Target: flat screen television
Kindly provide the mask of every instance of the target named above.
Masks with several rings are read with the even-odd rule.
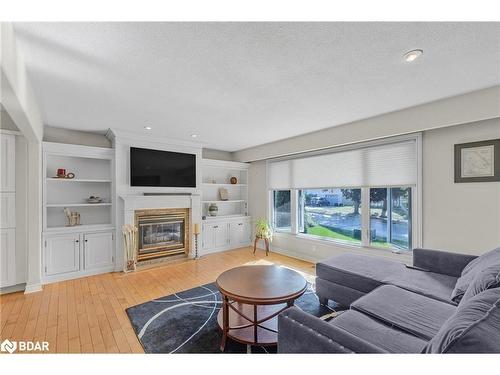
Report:
[[[130,160],[131,186],[150,187],[183,187],[196,188],[196,154],[181,153],[130,147]]]

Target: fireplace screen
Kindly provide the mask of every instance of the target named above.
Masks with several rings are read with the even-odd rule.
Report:
[[[156,212],[153,214],[147,214],[147,211],[136,215],[136,219],[139,232],[138,255],[138,260],[148,259],[187,252],[188,247],[187,242],[187,235],[186,231],[187,225],[187,215],[183,213],[167,213],[163,214]]]

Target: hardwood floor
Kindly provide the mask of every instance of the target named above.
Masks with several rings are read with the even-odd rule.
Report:
[[[125,312],[126,308],[157,298],[214,281],[222,271],[244,264],[264,264],[269,263],[287,266],[303,272],[306,278],[312,278],[315,272],[313,264],[273,253],[266,257],[264,251],[260,250],[254,255],[250,247],[206,256],[196,261],[188,260],[126,274],[120,273],[109,273],[45,285],[43,291],[26,295],[20,292],[0,296],[0,339],[35,341],[49,341],[50,353],[144,353]]]

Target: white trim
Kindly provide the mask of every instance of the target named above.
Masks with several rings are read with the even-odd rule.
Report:
[[[36,284],[26,285],[25,289],[24,294],[28,294],[36,292],[42,291],[42,284],[38,283]]]
[[[22,133],[19,131],[4,129],[0,129],[0,134],[11,135],[18,136],[22,136]]]
[[[421,132],[417,132],[404,135],[394,136],[391,137],[353,143],[338,146],[326,147],[310,151],[300,152],[290,154],[283,156],[267,159],[266,162],[273,162],[285,160],[290,160],[300,158],[325,154],[341,152],[351,150],[356,150],[362,148],[391,144],[405,141],[416,140],[421,137]]]

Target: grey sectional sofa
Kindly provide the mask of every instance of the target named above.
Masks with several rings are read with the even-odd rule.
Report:
[[[500,248],[478,257],[435,250],[413,249],[413,269],[404,264],[371,256],[351,254],[340,255],[317,264],[316,292],[321,303],[325,304],[329,299],[349,308],[343,313],[327,322],[306,313],[294,306],[279,315],[278,353],[467,353],[500,352]]]

